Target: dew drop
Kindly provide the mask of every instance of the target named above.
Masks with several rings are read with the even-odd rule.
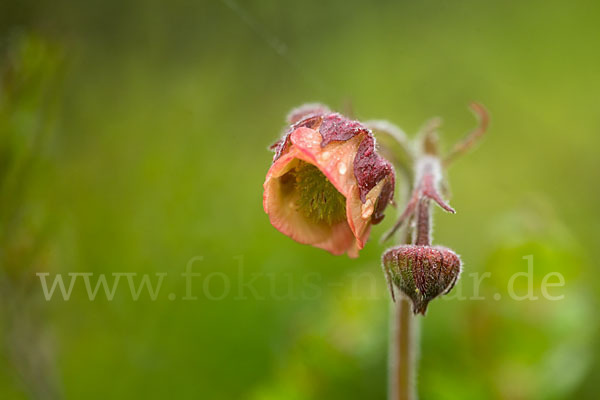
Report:
[[[329,159],[330,155],[331,154],[327,151],[325,151],[320,155],[321,159],[325,161],[325,160]]]
[[[338,164],[338,171],[340,175],[344,175],[347,171],[347,167],[345,163],[342,161],[341,160]]]

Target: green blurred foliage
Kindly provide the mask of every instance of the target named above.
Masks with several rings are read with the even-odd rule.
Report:
[[[475,124],[466,106],[472,99],[484,103],[492,114],[492,128],[480,148],[455,164],[449,173],[456,215],[436,213],[435,242],[455,248],[466,264],[462,279],[450,297],[434,301],[421,324],[419,390],[423,399],[545,399],[594,398],[600,380],[597,307],[599,274],[593,251],[598,245],[600,115],[595,100],[600,91],[598,43],[600,8],[594,1],[477,2],[473,1],[369,2],[163,1],[39,1],[0,2],[0,48],[3,62],[0,96],[1,245],[2,335],[5,351],[0,351],[0,398],[43,398],[30,371],[51,353],[60,396],[68,399],[141,398],[272,399],[385,398],[388,296],[378,258],[385,247],[376,240],[393,221],[387,217],[356,261],[297,244],[271,227],[261,208],[262,183],[272,157],[265,148],[279,136],[287,110],[306,101],[321,101],[337,109],[350,108],[360,119],[389,119],[411,133],[433,115],[445,117],[441,141],[448,148]],[[35,272],[66,273],[168,273],[155,302],[145,293],[135,302],[123,285],[111,302],[101,295],[90,302],[83,286],[76,284],[71,299],[45,301]],[[514,301],[506,291],[512,275],[526,270],[528,256],[533,256],[533,286],[538,297],[545,274],[560,271],[567,284],[549,289],[564,300]],[[14,367],[22,353],[11,339],[18,332],[12,312],[17,290],[25,310],[50,335],[32,347],[32,363]],[[194,301],[184,301],[186,264],[196,255],[204,258],[194,263]],[[483,300],[459,300],[458,294],[473,298],[473,273],[489,272],[478,290]],[[514,291],[527,292],[527,280],[518,278]],[[250,290],[240,285],[256,276]]]
[[[33,35],[17,34],[9,39],[0,71],[0,264],[0,321],[2,328],[0,335],[8,373],[2,374],[2,378],[21,384],[18,388],[6,387],[1,382],[6,397],[10,398],[21,392],[33,398],[57,398],[60,392],[54,361],[54,348],[48,345],[48,336],[45,326],[45,307],[39,305],[39,288],[35,273],[48,270],[52,265],[52,211],[46,201],[45,194],[48,189],[46,171],[52,168],[52,163],[45,156],[49,137],[55,126],[59,72],[62,59],[60,49],[47,43],[41,38]]]

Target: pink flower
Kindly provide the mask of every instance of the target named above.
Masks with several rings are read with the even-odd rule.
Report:
[[[358,122],[350,120],[340,114],[332,112],[325,106],[316,104],[304,106],[291,112],[287,120],[292,124],[281,139],[272,146],[275,156],[264,183],[263,206],[273,226],[281,232],[299,242],[324,249],[336,255],[347,253],[351,257],[357,257],[359,250],[363,248],[369,236],[371,224],[379,223],[383,218],[383,210],[392,200],[394,188],[394,172],[391,164],[376,153],[373,134]]]

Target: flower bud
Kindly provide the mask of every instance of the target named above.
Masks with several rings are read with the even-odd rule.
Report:
[[[461,261],[458,255],[448,248],[440,246],[403,245],[387,250],[383,256],[383,267],[393,295],[392,284],[412,300],[414,313],[420,313],[424,315],[428,304],[431,300],[450,291],[459,277],[461,269]]]

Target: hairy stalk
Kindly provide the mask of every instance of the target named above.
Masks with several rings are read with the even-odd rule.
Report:
[[[411,301],[400,292],[398,298],[394,295],[395,287],[391,283],[392,299],[390,310],[390,322],[388,364],[388,400],[413,400],[417,399],[416,390],[416,358],[418,350],[418,321],[412,310]],[[412,229],[407,225],[402,232],[400,244],[411,244]],[[409,186],[409,194],[411,189]]]
[[[410,188],[405,208],[394,225],[383,237],[384,241],[392,237],[400,228],[404,228],[399,245],[386,251],[383,257],[384,270],[390,286],[392,301],[390,324],[389,369],[388,400],[413,400],[417,398],[415,387],[416,356],[418,345],[415,313],[425,313],[428,302],[439,295],[447,293],[453,286],[460,272],[460,259],[452,250],[438,246],[431,248],[431,201],[436,202],[445,212],[456,213],[454,209],[442,198],[441,191],[443,184],[443,170],[460,156],[466,153],[484,135],[490,119],[485,108],[477,103],[472,103],[471,108],[479,120],[478,126],[456,145],[446,157],[440,157],[436,130],[442,122],[438,119],[431,119],[420,132],[414,145],[406,145],[407,141],[397,139],[404,137],[394,133],[400,130],[378,122],[371,123],[374,129],[389,133],[384,138],[392,138],[394,146],[386,149],[389,153],[408,154],[409,157],[392,157],[412,180],[408,179],[414,186]],[[444,275],[437,274],[437,278],[432,279],[424,269],[430,267],[432,262],[438,262],[438,271],[445,270]],[[431,256],[432,252],[442,257],[441,263]],[[405,163],[408,159],[414,164],[408,168]],[[392,278],[391,268],[396,269]],[[428,281],[429,285],[424,285],[424,281]],[[415,227],[410,227],[413,220]]]
[[[412,311],[412,306],[410,300],[402,295],[396,302],[391,303],[390,322],[390,330],[388,378],[389,385],[388,390],[388,400],[416,400],[415,381],[417,343],[416,337],[417,327],[417,321],[415,316]]]
[[[430,198],[425,197],[420,199],[417,210],[417,217],[416,236],[414,244],[422,246],[429,246],[431,243],[431,234],[430,221],[431,217],[430,204]]]
[[[428,247],[431,243],[431,215],[430,204],[432,199],[443,208],[450,212],[455,212],[439,195],[436,188],[440,173],[439,159],[435,155],[434,143],[427,144],[429,135],[423,134],[424,147],[422,155],[414,159],[415,166],[412,170],[414,177],[414,185],[409,188],[410,197],[405,210],[400,216],[398,221],[385,237],[391,237],[403,224],[405,228],[398,244],[414,244]],[[401,292],[397,299],[394,294],[396,290],[393,284],[391,286],[393,303],[391,308],[390,325],[389,362],[388,371],[389,375],[388,400],[417,400],[415,380],[417,364],[416,359],[418,348],[418,322],[413,311],[413,307],[410,299]],[[429,132],[439,125],[438,120],[434,120],[427,124]],[[410,222],[413,212],[416,218],[414,229],[406,222]]]

